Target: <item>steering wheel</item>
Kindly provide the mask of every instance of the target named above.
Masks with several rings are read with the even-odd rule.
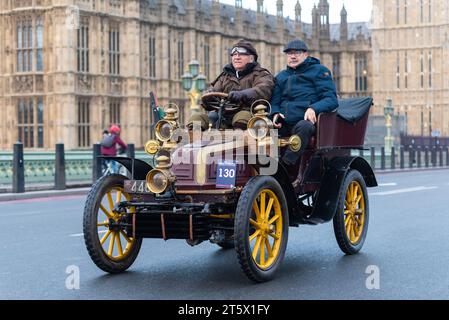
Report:
[[[203,107],[209,111],[221,111],[221,110],[225,113],[233,113],[240,109],[241,109],[241,105],[230,102],[228,98],[229,96],[228,94],[220,92],[212,92],[204,94],[201,98]]]

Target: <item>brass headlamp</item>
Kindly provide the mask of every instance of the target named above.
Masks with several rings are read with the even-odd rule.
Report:
[[[169,104],[165,111],[165,115],[163,119],[157,122],[155,126],[155,133],[157,140],[152,140],[148,141],[145,145],[145,152],[151,155],[155,155],[161,150],[169,150],[174,148],[177,146],[177,142],[172,140],[174,134],[179,127],[178,118],[179,111],[179,107],[175,104]]]
[[[178,118],[179,108],[174,109],[173,105],[169,105],[168,109],[165,110],[166,114],[163,120],[161,120],[156,124],[155,129],[156,138],[162,142],[166,142],[170,141],[175,131],[179,126],[178,122]]]
[[[270,130],[274,128],[273,122],[268,118],[269,113],[267,111],[267,106],[263,105],[264,104],[259,104],[254,108],[254,112],[253,117],[249,120],[248,125],[248,131],[251,137],[255,139],[260,140],[264,138],[268,135]]]
[[[173,176],[169,169],[171,168],[170,158],[164,155],[157,157],[156,162],[157,164],[155,169],[151,170],[146,177],[146,181],[148,189],[153,193],[158,194],[164,193],[167,189],[175,180],[175,176]]]

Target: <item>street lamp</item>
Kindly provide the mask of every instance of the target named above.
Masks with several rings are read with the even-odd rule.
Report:
[[[206,77],[199,73],[199,69],[200,65],[197,60],[192,60],[189,64],[189,71],[187,72],[181,77],[182,81],[182,85],[183,89],[187,92],[191,103],[191,107],[192,111],[199,111],[199,106],[198,102],[201,96],[202,91],[204,91],[206,87]]]
[[[392,122],[392,117],[394,113],[394,110],[391,98],[387,98],[387,101],[384,110],[385,121],[387,130],[387,134],[385,138],[385,148],[386,152],[389,152],[393,146],[393,142],[394,138],[391,134]]]

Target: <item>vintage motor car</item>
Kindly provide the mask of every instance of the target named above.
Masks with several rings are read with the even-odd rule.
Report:
[[[256,282],[264,282],[273,278],[285,256],[289,228],[304,225],[316,225],[332,221],[336,240],[343,253],[351,255],[360,251],[367,235],[369,216],[369,202],[367,188],[378,186],[371,166],[361,157],[351,155],[351,151],[363,148],[369,110],[372,104],[372,98],[352,98],[340,101],[339,108],[335,112],[319,114],[316,134],[308,144],[297,166],[288,169],[278,160],[288,147],[296,153],[302,145],[299,136],[283,137],[278,136],[269,117],[269,104],[260,100],[251,107],[253,117],[248,124],[248,130],[242,131],[232,143],[221,138],[189,141],[196,133],[189,130],[186,138],[179,138],[178,109],[174,106],[167,106],[165,117],[155,125],[156,140],[149,141],[144,148],[146,152],[155,157],[155,167],[139,159],[113,158],[128,169],[129,176],[114,174],[105,176],[96,181],[88,195],[84,211],[83,228],[86,247],[94,263],[105,272],[116,274],[127,270],[135,261],[144,238],[183,239],[193,246],[207,240],[225,249],[235,249],[240,266],[248,278]],[[218,110],[218,120],[214,129],[222,132],[222,117],[238,110],[239,106],[232,104],[225,93],[208,93],[202,97],[203,105],[209,110]],[[216,155],[231,154],[231,159],[220,160]],[[255,142],[255,150],[248,141]],[[275,170],[269,170],[273,162]],[[187,138],[188,143],[179,143]]]

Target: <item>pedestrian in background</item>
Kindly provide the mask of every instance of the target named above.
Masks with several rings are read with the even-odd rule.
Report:
[[[109,131],[105,130],[103,132],[103,137],[101,143],[101,152],[102,156],[113,157],[117,157],[117,144],[121,147],[119,153],[126,153],[127,146],[120,137],[121,130],[119,126],[114,124],[109,129]],[[110,160],[104,160],[104,164],[105,168],[111,167],[112,173],[118,173],[118,165],[116,161]]]

